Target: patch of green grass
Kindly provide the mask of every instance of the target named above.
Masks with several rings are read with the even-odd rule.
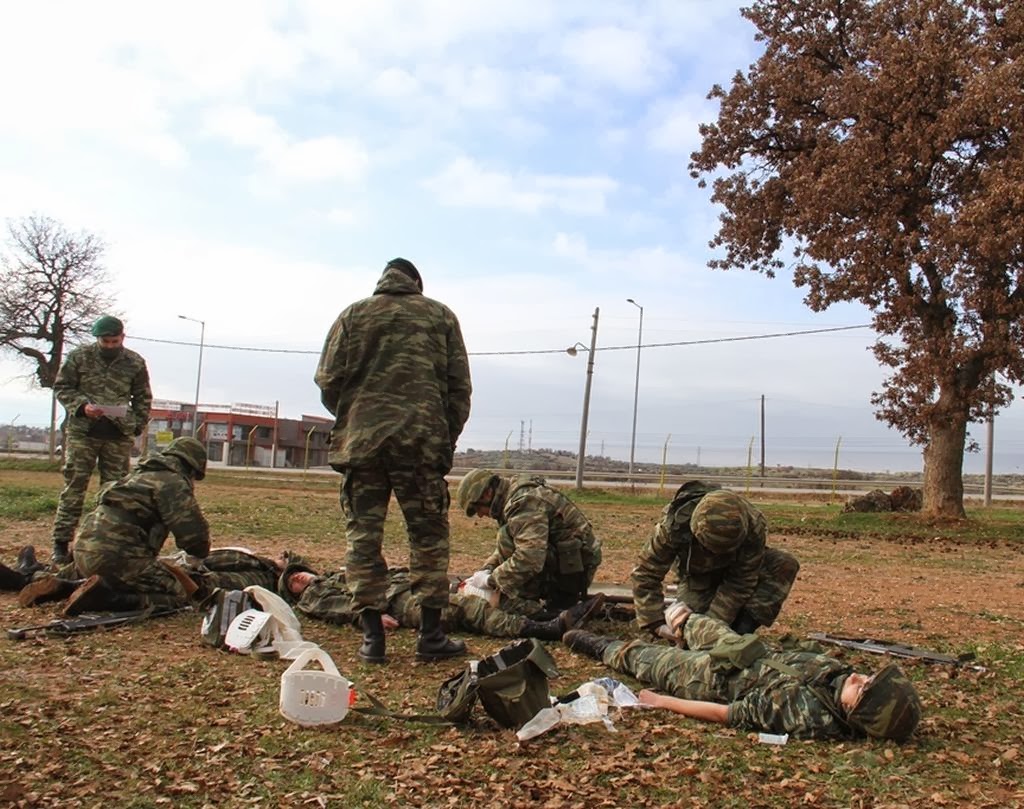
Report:
[[[58,500],[57,494],[51,489],[36,488],[20,486],[0,485],[0,518],[23,520],[33,519],[43,516],[52,516],[56,511]]]
[[[61,468],[61,462],[58,460],[51,461],[43,459],[31,458],[3,457],[0,460],[0,471],[20,471],[43,472],[59,472]]]

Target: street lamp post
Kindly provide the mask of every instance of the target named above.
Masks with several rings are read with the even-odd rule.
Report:
[[[638,403],[641,349],[642,345],[643,307],[630,297],[627,301],[639,309],[639,323],[637,349],[636,372],[632,429],[630,456],[628,474],[629,480],[632,485],[633,477],[635,456],[636,434]]]
[[[591,345],[589,349],[579,343],[565,350],[571,356],[577,356],[577,346],[588,351],[588,361],[581,422],[580,444],[578,454],[576,474],[576,490],[583,490],[584,464],[586,449],[588,416],[596,346],[599,308],[595,308],[593,319]]]
[[[199,412],[198,409],[200,389],[203,353],[205,334],[205,321],[182,315],[178,315],[179,318],[199,324],[201,327],[201,334],[200,338],[195,396],[192,431],[192,437],[196,438],[198,431]]]

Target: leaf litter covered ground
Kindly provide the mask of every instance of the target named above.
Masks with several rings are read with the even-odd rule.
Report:
[[[926,715],[915,743],[903,746],[875,742],[759,744],[755,736],[650,710],[614,716],[616,733],[597,725],[558,728],[522,746],[477,708],[469,728],[440,728],[356,716],[324,730],[290,725],[278,712],[279,679],[287,664],[215,652],[198,644],[198,615],[187,615],[67,639],[0,640],[0,806],[455,806],[476,804],[538,807],[707,806],[1024,806],[1022,686],[1024,682],[1024,511],[1001,509],[997,517],[975,510],[964,524],[929,525],[905,515],[842,515],[822,502],[770,502],[753,494],[775,527],[770,541],[797,554],[803,565],[797,584],[770,636],[818,631],[895,640],[954,654],[973,652],[980,669],[905,663],[922,695]],[[241,545],[266,553],[295,549],[327,569],[343,564],[344,547],[331,480],[241,480],[215,475],[197,487],[220,545]],[[463,666],[457,662],[425,664],[413,660],[414,634],[403,629],[389,637],[390,665],[374,668],[357,660],[358,634],[352,627],[329,627],[306,621],[303,633],[329,651],[342,673],[398,711],[430,711],[440,682]],[[624,584],[638,548],[659,516],[661,500],[588,493],[583,503],[605,545],[600,581]],[[7,502],[0,518],[0,557],[9,562],[24,543],[45,549],[59,477],[52,473],[0,472],[0,492]],[[471,573],[491,548],[495,524],[452,513],[453,571]],[[589,679],[611,673],[599,664],[549,643],[561,672],[551,691],[564,694]],[[40,622],[56,615],[56,606],[21,610],[11,594],[0,594],[7,627]],[[387,525],[387,553],[392,564],[405,561],[401,520],[394,514]],[[501,641],[467,636],[473,657],[496,651]],[[630,626],[602,620],[593,629],[628,636]],[[879,657],[853,653],[849,658],[864,669],[881,665]]]

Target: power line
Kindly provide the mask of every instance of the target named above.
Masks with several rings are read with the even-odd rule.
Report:
[[[640,348],[652,348],[673,347],[758,340],[837,332],[870,328],[870,323],[851,326],[830,327],[817,329],[731,337],[711,338],[695,340],[643,344]],[[297,349],[265,348],[259,347],[223,345],[205,343],[205,349],[212,349],[266,353],[309,355],[320,355],[320,351]],[[468,352],[469,356],[499,356],[560,354],[567,353],[565,348],[553,349],[519,350]],[[132,335],[131,339],[147,342],[194,347],[200,344],[195,342],[143,337]],[[635,350],[639,347],[635,343],[630,345],[606,346],[597,347],[595,351]]]

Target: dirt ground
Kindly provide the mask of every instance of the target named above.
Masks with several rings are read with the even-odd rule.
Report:
[[[75,638],[41,637],[21,642],[0,640],[0,672],[6,685],[0,697],[0,806],[458,806],[478,803],[549,808],[611,806],[1024,806],[1021,759],[1024,736],[1020,691],[1024,674],[1024,547],[1016,542],[834,536],[773,532],[770,543],[793,552],[803,562],[798,581],[770,637],[815,631],[896,641],[954,654],[974,652],[978,669],[904,663],[922,694],[926,717],[913,744],[791,742],[783,748],[758,744],[755,737],[649,710],[615,716],[615,734],[597,725],[561,728],[521,746],[479,710],[470,728],[429,728],[396,721],[351,716],[333,729],[303,729],[287,723],[276,712],[281,661],[257,661],[210,650],[198,644],[198,616],[187,615]],[[413,633],[400,631],[388,641],[392,661],[386,668],[363,665],[355,656],[359,636],[353,628],[306,624],[303,632],[330,652],[343,674],[399,711],[429,711],[439,683],[464,664],[416,664]],[[219,545],[240,544],[268,554],[290,546],[326,567],[342,563],[340,527],[330,537],[314,530],[292,534],[270,525],[275,493],[261,495],[269,511],[259,531],[250,529],[229,504],[211,508]],[[589,504],[586,509],[606,543],[600,582],[625,584],[639,543],[645,539],[659,512],[654,507]],[[493,525],[453,513],[453,572],[472,572],[493,536]],[[566,693],[585,680],[611,673],[597,663],[549,643],[563,676],[551,683],[553,693]],[[24,543],[48,548],[49,521],[11,522],[0,530],[0,559],[11,560]],[[24,610],[5,592],[0,599],[6,627],[39,622],[56,614],[56,606]],[[333,494],[314,493],[302,508],[323,513],[324,525],[337,525]],[[498,640],[467,637],[474,657],[501,647]],[[630,626],[602,621],[593,630],[629,636]],[[878,667],[882,659],[868,655],[849,655],[860,668]]]

